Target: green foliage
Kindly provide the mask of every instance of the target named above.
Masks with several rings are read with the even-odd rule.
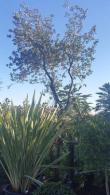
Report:
[[[102,112],[106,112],[107,113],[108,112],[109,114],[110,110],[110,83],[106,83],[101,87],[99,88],[100,90],[101,91],[97,93],[99,97],[97,100],[96,109],[97,110]]]
[[[75,193],[73,193],[70,189],[60,182],[60,183],[51,182],[46,184],[44,184],[40,189],[39,187],[35,193],[32,194],[35,195],[75,195]]]
[[[0,102],[0,118],[2,116],[3,119],[6,120],[8,119],[9,112],[11,104],[11,101],[7,98],[2,102]]]
[[[105,122],[104,118],[99,116],[92,116],[88,119],[85,120],[87,121],[82,121],[79,126],[79,129],[78,134],[79,132],[78,138],[78,142],[79,142],[77,147],[78,147],[79,158],[83,165],[83,170],[105,170],[105,169],[110,167],[110,139],[109,141],[110,133],[110,125],[109,120],[107,123],[107,121]]]
[[[35,102],[35,98],[34,96],[32,102],[30,106],[25,104],[25,109],[21,110],[19,107],[11,106],[9,113],[8,119],[4,121],[0,130],[0,145],[1,159],[1,163],[9,180],[14,191],[19,192],[17,191],[24,192],[29,189],[30,185],[32,184],[32,180],[29,178],[36,178],[41,172],[45,170],[45,166],[44,162],[53,144],[58,136],[61,132],[59,127],[61,124],[61,120],[57,121],[56,114],[56,110],[50,111],[46,109],[40,105],[40,99],[37,105]]]

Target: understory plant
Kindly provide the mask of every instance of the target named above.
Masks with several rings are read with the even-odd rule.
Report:
[[[33,195],[75,195],[75,193],[66,186],[60,182],[49,182],[51,183],[47,183],[45,184],[35,192],[34,191]]]
[[[12,191],[24,193],[29,190],[32,184],[33,180],[39,176],[45,169],[45,160],[53,144],[58,136],[61,132],[60,126],[62,121],[57,119],[56,110],[50,110],[41,105],[41,97],[37,105],[35,102],[35,94],[34,96],[31,105],[26,105],[22,108],[16,107],[12,104],[10,108],[9,115],[7,120],[2,119],[3,123],[0,132],[0,141],[1,163],[10,182],[12,189]]]

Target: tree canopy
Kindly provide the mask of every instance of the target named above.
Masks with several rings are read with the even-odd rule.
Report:
[[[65,27],[65,31],[63,35],[57,33],[54,27],[53,20],[53,16],[43,17],[37,9],[30,9],[25,6],[21,6],[20,10],[14,14],[13,19],[14,28],[10,29],[10,33],[8,37],[12,38],[13,43],[16,47],[9,58],[11,60],[7,67],[11,68],[11,77],[12,81],[22,82],[27,80],[31,83],[43,83],[49,93],[50,92],[54,100],[55,105],[58,105],[60,109],[65,110],[69,105],[72,100],[75,93],[78,89],[77,85],[81,86],[83,79],[91,73],[91,64],[94,59],[95,48],[97,41],[95,37],[96,29],[94,25],[88,32],[84,32],[83,25],[87,15],[87,11],[77,6],[70,6],[66,7],[65,18],[66,23]]]

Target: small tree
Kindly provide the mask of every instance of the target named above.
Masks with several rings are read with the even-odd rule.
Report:
[[[78,139],[79,143],[78,148],[79,154],[79,158],[82,163],[83,171],[88,172],[88,173],[92,171],[94,173],[98,171],[103,173],[105,176],[105,182],[106,194],[108,195],[110,194],[109,191],[108,178],[110,166],[110,125],[109,121],[107,122],[103,116],[98,115],[96,116],[92,116],[87,120],[84,122],[80,123],[79,128],[80,128],[78,132]]]
[[[46,17],[42,17],[42,16],[37,9],[32,10],[24,6],[22,6],[18,12],[13,16],[13,20],[14,28],[10,30],[10,34],[9,35],[12,39],[13,43],[16,47],[12,54],[9,58],[10,62],[7,66],[11,68],[11,77],[12,81],[18,81],[22,82],[27,80],[31,83],[37,83],[39,82],[45,84],[46,90],[50,92],[53,98],[56,106],[57,104],[61,110],[66,110],[72,101],[75,93],[78,89],[76,84],[80,82],[80,86],[83,79],[91,73],[91,64],[94,59],[95,48],[97,41],[95,35],[96,29],[94,25],[89,32],[84,33],[83,24],[86,18],[87,11],[77,6],[72,6],[66,7],[67,10],[65,15],[66,19],[66,29],[63,35],[60,35],[55,31],[52,19],[53,19],[53,16]]]
[[[63,145],[66,150],[68,150],[69,153],[67,157],[67,163],[66,165],[70,168],[68,172],[68,179],[70,179],[71,185],[71,186],[74,190],[75,184],[75,175],[77,171],[78,165],[77,160],[78,162],[78,154],[76,149],[78,144],[78,138],[79,136],[78,129],[82,128],[81,127],[80,123],[81,124],[85,123],[85,120],[88,119],[90,112],[91,108],[87,100],[87,98],[91,95],[83,95],[80,93],[78,93],[75,99],[74,105],[71,105],[66,113],[65,112],[64,118],[65,124],[64,122],[63,128],[66,129],[66,130],[63,136],[64,141],[64,145]]]
[[[99,97],[97,100],[96,109],[96,110],[107,113],[110,113],[110,83],[105,83],[102,87],[98,88],[100,89],[100,92],[97,93]]]

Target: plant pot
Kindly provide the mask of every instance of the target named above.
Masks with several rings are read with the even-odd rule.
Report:
[[[6,185],[3,189],[3,195],[32,195],[32,193],[31,192],[27,193],[29,192],[24,193],[18,192],[13,192],[9,189],[11,189],[10,186],[11,185]]]

